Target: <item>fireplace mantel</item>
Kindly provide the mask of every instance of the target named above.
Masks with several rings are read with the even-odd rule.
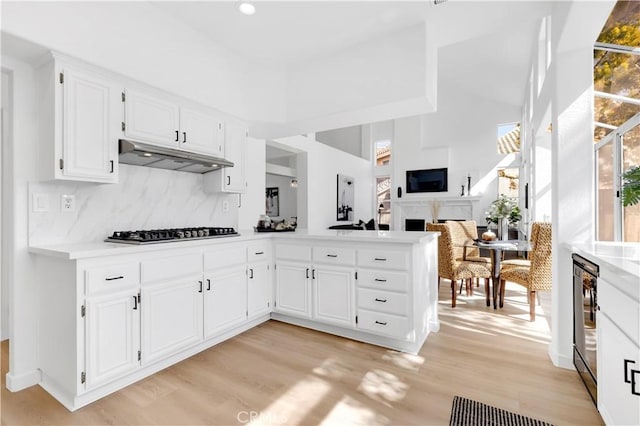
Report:
[[[391,200],[394,212],[394,229],[399,230],[404,230],[405,219],[423,219],[429,222],[433,221],[432,208],[434,202],[439,202],[440,206],[437,219],[465,219],[469,220],[475,218],[475,205],[483,198],[479,196],[442,196],[438,197],[430,196],[414,196]]]

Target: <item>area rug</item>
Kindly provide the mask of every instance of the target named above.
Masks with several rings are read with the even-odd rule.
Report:
[[[453,401],[449,426],[478,426],[483,425],[490,426],[554,426],[549,423],[517,414],[459,396],[455,396]]]

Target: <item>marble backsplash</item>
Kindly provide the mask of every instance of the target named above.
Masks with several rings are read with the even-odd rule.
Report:
[[[36,245],[101,241],[114,231],[205,226],[229,226],[238,228],[238,196],[234,194],[209,194],[204,192],[202,175],[121,164],[119,168],[119,184],[99,184],[64,181],[29,183],[29,245]],[[48,212],[34,212],[34,194],[44,195],[48,202]],[[75,211],[61,211],[61,198],[62,194],[75,196]],[[226,200],[229,211],[222,211]]]

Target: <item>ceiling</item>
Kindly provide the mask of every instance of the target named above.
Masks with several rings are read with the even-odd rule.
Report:
[[[184,23],[211,42],[249,60],[266,62],[284,69],[288,66],[320,57],[325,57],[363,42],[388,35],[424,22],[439,47],[438,60],[439,83],[446,78],[468,91],[482,97],[515,105],[523,105],[531,57],[542,17],[550,13],[552,2],[538,1],[467,1],[453,0],[437,5],[430,1],[267,1],[254,1],[256,12],[254,16],[243,16],[237,9],[238,1],[166,2],[151,2],[154,6]]]

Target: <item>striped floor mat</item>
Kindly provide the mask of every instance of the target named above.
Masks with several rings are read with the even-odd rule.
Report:
[[[479,426],[483,425],[490,426],[554,426],[549,423],[517,414],[491,406],[487,405],[483,403],[458,396],[454,396],[449,426]]]

